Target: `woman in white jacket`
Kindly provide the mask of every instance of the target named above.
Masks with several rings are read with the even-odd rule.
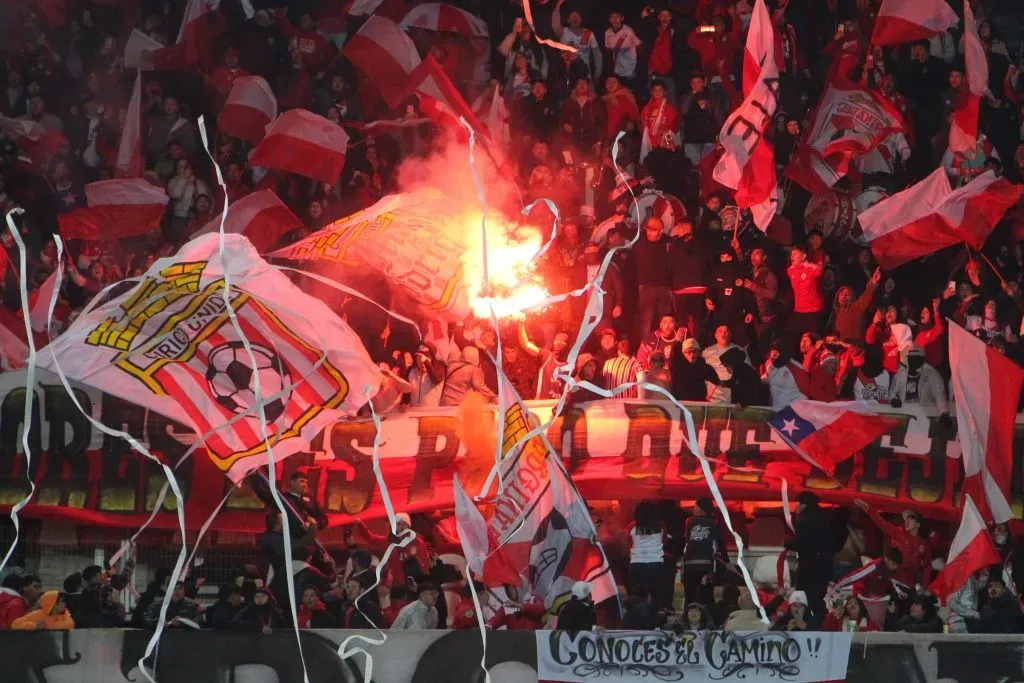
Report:
[[[186,232],[189,218],[194,215],[196,199],[202,195],[211,196],[209,188],[206,183],[195,175],[190,163],[186,158],[178,161],[176,175],[168,181],[167,192],[172,204],[171,228],[172,239],[182,241],[187,237]]]

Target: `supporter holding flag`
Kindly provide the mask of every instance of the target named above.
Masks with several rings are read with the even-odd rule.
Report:
[[[857,499],[856,503],[869,517],[888,539],[891,546],[901,551],[902,563],[896,577],[905,584],[912,587],[919,586],[927,586],[931,583],[932,569],[931,545],[927,538],[921,537],[921,515],[911,510],[904,510],[902,514],[903,524],[898,526],[887,521],[873,508],[862,500]]]

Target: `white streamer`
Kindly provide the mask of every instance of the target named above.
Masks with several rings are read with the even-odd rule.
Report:
[[[25,460],[25,476],[29,485],[29,493],[11,508],[11,517],[15,532],[15,538],[0,563],[0,572],[4,568],[16,549],[20,535],[20,524],[18,513],[29,503],[35,492],[35,487],[31,471],[31,451],[29,443],[29,434],[31,429],[33,416],[33,404],[35,396],[35,368],[37,361],[37,356],[31,323],[27,287],[27,257],[24,243],[11,216],[23,214],[23,209],[15,208],[6,215],[7,226],[19,248],[19,278],[21,302],[29,352],[26,364],[26,389],[22,435],[22,444]]]

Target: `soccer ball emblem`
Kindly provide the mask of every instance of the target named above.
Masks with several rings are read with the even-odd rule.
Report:
[[[256,343],[250,345],[256,364],[254,368],[242,341],[231,341],[214,348],[209,357],[209,363],[205,376],[215,400],[226,409],[235,413],[242,413],[256,405],[254,374],[259,373],[260,389],[265,402],[264,409],[267,421],[274,422],[283,414],[290,398],[290,392],[267,401],[291,384],[290,374],[282,358],[273,350]],[[253,411],[252,418],[259,419],[258,411]]]

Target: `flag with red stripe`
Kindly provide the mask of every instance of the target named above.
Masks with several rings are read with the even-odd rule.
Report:
[[[243,139],[257,145],[266,135],[267,126],[277,117],[278,109],[277,99],[268,83],[261,76],[245,76],[235,80],[224,106],[218,117],[218,127],[221,132]]]
[[[933,37],[958,25],[959,18],[946,0],[883,0],[877,14],[870,44],[877,46],[899,45]]]
[[[137,70],[135,82],[127,110],[124,128],[121,136],[116,164],[115,175],[121,178],[140,178],[145,170],[145,164],[142,153],[141,128],[141,95],[142,91],[141,78],[141,71]]]
[[[338,183],[344,166],[349,137],[344,129],[325,118],[303,109],[292,109],[280,115],[267,132],[266,136],[253,151],[250,157],[251,165],[286,171],[327,183]]]
[[[970,493],[964,496],[963,512],[960,525],[952,542],[946,564],[942,570],[935,578],[929,587],[936,597],[945,602],[949,597],[966,584],[972,575],[976,572],[994,565],[1002,565],[1002,559],[978,509],[975,505]]]
[[[395,22],[378,15],[371,15],[346,44],[342,54],[350,62],[368,79],[374,84],[389,107],[397,107],[407,95],[406,79],[421,62],[419,55],[411,39]]]
[[[309,441],[327,425],[364,405],[380,387],[380,374],[356,334],[325,303],[302,292],[288,277],[262,260],[245,237],[225,234],[223,255],[219,254],[219,235],[205,235],[186,244],[177,255],[156,261],[136,286],[78,318],[41,358],[40,365],[52,371],[57,363],[70,378],[192,426],[200,434],[212,433],[204,443],[214,463],[236,482],[267,461],[268,444],[263,440],[259,405],[265,413],[267,434],[276,460],[308,448]],[[229,297],[242,334],[230,320],[224,294],[226,277],[231,281]],[[257,402],[257,386],[263,401]]]
[[[753,12],[744,55],[743,70],[744,101],[727,119],[721,131],[719,139],[724,151],[714,170],[714,179],[724,186],[736,190],[736,204],[741,208],[751,208],[756,226],[766,231],[778,208],[778,191],[773,146],[769,139],[773,118],[778,105],[779,72],[775,52],[775,34],[773,25],[763,0],[757,0]]]
[[[988,89],[988,58],[981,43],[970,0],[964,0],[964,30],[965,86],[959,94],[949,133],[949,147],[952,152],[965,154],[976,149],[978,137],[978,124],[981,98]]]
[[[965,473],[963,489],[973,497],[983,519],[1001,523],[1011,519],[1010,491],[1014,458],[1013,445],[1017,404],[1024,381],[1024,369],[958,325],[951,323],[949,327],[949,355],[952,372],[951,383],[955,399],[958,433]]]
[[[169,199],[163,189],[139,178],[92,182],[85,186],[86,205],[58,216],[60,233],[64,239],[114,240],[141,235],[158,229]]]
[[[270,190],[262,190],[249,194],[229,206],[224,225],[224,233],[241,234],[248,238],[259,253],[263,253],[276,244],[281,236],[291,230],[303,226],[301,220]],[[195,236],[219,232],[222,218],[218,215],[201,229]]]

